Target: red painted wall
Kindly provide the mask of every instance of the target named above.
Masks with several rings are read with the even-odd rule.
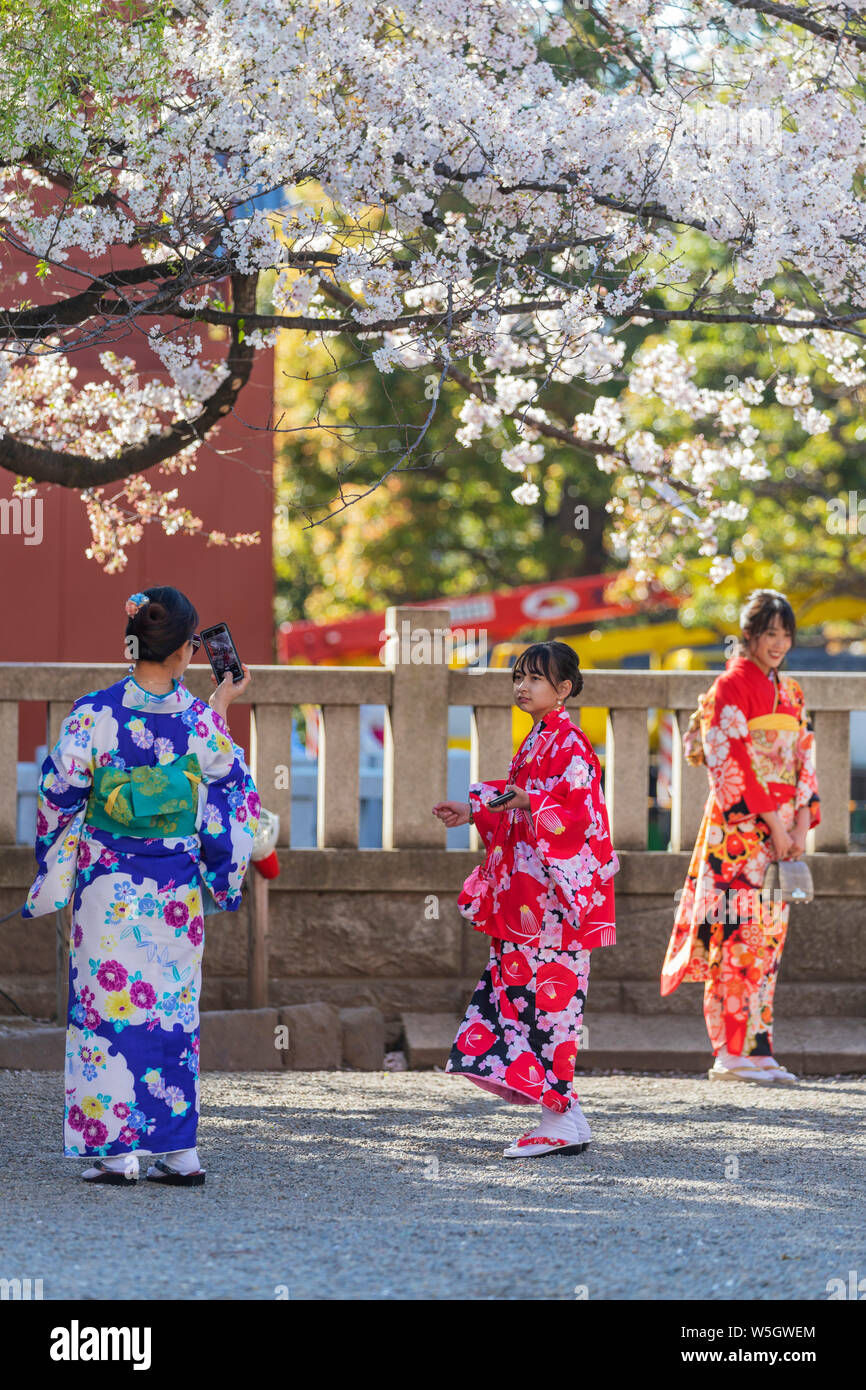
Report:
[[[60,487],[41,487],[43,534],[41,545],[26,544],[23,535],[0,534],[0,661],[123,661],[124,601],[132,592],[159,584],[171,584],[186,592],[198,610],[201,626],[227,621],[243,660],[256,664],[274,661],[272,534],[273,500],[273,437],[266,429],[250,430],[241,421],[265,427],[272,404],[273,362],[271,352],[261,352],[235,410],[196,455],[196,472],[168,479],[154,470],[153,485],[178,486],[179,500],[202,518],[205,531],[261,532],[261,544],[246,548],[208,546],[204,538],[166,535],[157,524],[147,526],[140,544],[129,546],[126,570],[110,576],[84,554],[91,536],[79,494]],[[35,746],[45,741],[45,706],[22,706],[19,758],[32,761]],[[249,708],[239,706],[232,715],[232,733],[248,749]],[[0,469],[0,497],[12,497],[13,476]],[[85,354],[75,354],[81,380],[87,376]]]

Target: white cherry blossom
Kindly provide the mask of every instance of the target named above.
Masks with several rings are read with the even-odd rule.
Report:
[[[647,571],[667,537],[682,535],[687,506],[715,581],[729,571],[730,557],[718,555],[718,524],[738,520],[723,493],[769,476],[756,408],[770,395],[809,439],[833,424],[813,400],[817,373],[849,392],[866,382],[866,208],[861,188],[865,146],[866,0],[821,4],[818,28],[807,5],[719,0],[594,0],[595,66],[574,65],[585,17],[577,6],[553,14],[540,0],[355,0],[175,0],[158,53],[118,11],[100,31],[110,90],[82,92],[71,120],[0,74],[12,121],[0,161],[0,258],[4,258],[0,464],[25,482],[62,482],[64,459],[75,460],[100,562],[119,565],[147,523],[196,530],[174,487],[162,492],[147,479],[153,466],[181,475],[242,390],[254,357],[286,329],[359,343],[380,372],[418,371],[419,418],[429,423],[449,376],[465,394],[454,442],[466,448],[495,433],[505,472],[525,473],[512,497],[530,508],[540,502],[547,439],[573,445],[576,470],[589,456],[614,479],[613,541]],[[677,321],[754,324],[773,348],[773,379],[729,377],[723,389],[704,389],[668,327]],[[74,355],[93,344],[103,350],[103,380],[80,381]],[[687,423],[689,438],[668,447],[647,415]],[[147,339],[163,372],[135,367],[135,343]],[[202,337],[201,324],[228,330],[221,359]],[[266,308],[256,290],[264,271],[273,283]],[[625,329],[640,336],[629,357]]]

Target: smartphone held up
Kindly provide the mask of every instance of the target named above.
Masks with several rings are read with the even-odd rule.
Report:
[[[231,673],[234,684],[239,684],[244,678],[243,666],[226,623],[219,623],[201,631],[202,643],[218,685],[222,683],[228,673]]]

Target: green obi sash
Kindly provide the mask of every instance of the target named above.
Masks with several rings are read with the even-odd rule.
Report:
[[[122,770],[108,766],[95,769],[85,821],[113,834],[154,839],[195,834],[199,785],[203,776],[195,753],[182,756],[167,765]]]

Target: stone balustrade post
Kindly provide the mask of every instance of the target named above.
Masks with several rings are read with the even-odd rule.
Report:
[[[385,664],[392,676],[391,702],[385,717],[383,792],[383,848],[446,848],[446,829],[430,808],[447,797],[448,692],[451,645],[449,608],[388,607],[386,615]]]
[[[672,743],[672,785],[670,846],[672,851],[690,850],[695,842],[709,791],[708,773],[704,765],[693,767],[683,756],[682,737],[688,727],[692,710],[676,710],[676,731]]]
[[[646,708],[609,708],[607,723],[604,789],[614,847],[618,850],[645,850],[647,845],[649,756],[647,714]]]
[[[850,714],[848,710],[816,710],[813,716],[816,768],[821,809],[821,821],[813,831],[815,848],[822,852],[848,852],[850,845]]]
[[[319,848],[357,848],[359,839],[360,799],[359,751],[360,739],[359,704],[334,705],[330,703],[322,707],[318,753],[317,843]]]
[[[279,816],[280,824],[277,847],[290,846],[291,812],[291,741],[292,705],[255,703],[250,722],[250,757],[252,774],[263,806]]]

